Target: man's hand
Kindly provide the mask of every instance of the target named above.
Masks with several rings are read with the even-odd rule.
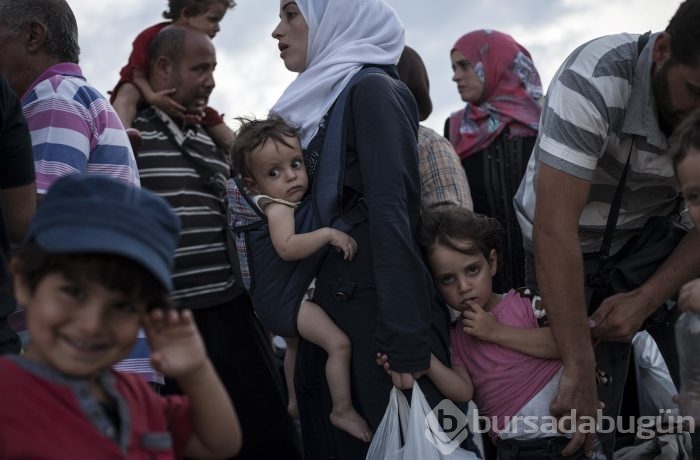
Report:
[[[678,305],[681,310],[691,310],[700,313],[700,279],[695,279],[683,285],[679,292],[678,299]]]
[[[596,339],[604,341],[631,342],[632,338],[640,329],[643,322],[652,311],[647,301],[639,295],[638,290],[627,293],[616,294],[605,299],[589,319],[592,335]]]
[[[167,310],[155,309],[144,316],[143,325],[151,347],[151,360],[154,368],[169,377],[176,379],[187,379],[206,366],[207,360],[206,350],[191,313],[189,310]]]
[[[595,377],[593,371],[571,372],[565,365],[559,384],[557,394],[550,404],[550,413],[557,418],[567,416],[567,423],[574,414],[575,428],[568,424],[562,426],[566,431],[575,430],[572,439],[562,451],[562,455],[567,456],[571,455],[583,445],[586,456],[590,457],[593,452],[593,446],[596,439],[596,433],[584,433],[579,429],[582,424],[590,425],[591,420],[596,420],[597,410],[600,405],[598,403]]]

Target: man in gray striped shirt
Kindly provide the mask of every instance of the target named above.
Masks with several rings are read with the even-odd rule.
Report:
[[[599,397],[606,403],[605,415],[616,415],[619,410],[632,337],[651,313],[677,292],[681,285],[700,272],[700,232],[691,230],[673,254],[643,286],[631,292],[607,298],[589,320],[584,285],[584,254],[594,254],[599,250],[613,194],[630,153],[630,166],[612,250],[616,251],[650,216],[671,214],[679,191],[670,159],[665,155],[669,137],[680,121],[700,103],[700,0],[686,0],[679,8],[664,32],[652,34],[644,45],[637,35],[621,34],[597,38],[577,48],[562,65],[549,88],[537,141],[524,178],[514,200],[526,247],[530,253],[527,270],[530,287],[538,287],[564,361],[564,369],[557,395],[551,405],[552,415],[565,416],[575,409],[578,424],[583,423],[580,416],[595,416]],[[571,453],[585,441],[589,453],[595,435],[578,431],[563,453]],[[598,366],[614,374],[611,386],[596,388],[594,376],[596,361]],[[600,434],[608,455],[613,451],[613,434]],[[593,353],[592,339],[600,342]]]

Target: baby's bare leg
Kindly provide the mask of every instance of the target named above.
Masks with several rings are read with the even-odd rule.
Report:
[[[364,418],[357,413],[352,404],[350,381],[351,342],[346,335],[317,304],[305,300],[300,307],[297,322],[299,334],[307,340],[323,348],[328,354],[328,359],[326,365],[326,375],[333,403],[333,411],[331,415],[331,422],[337,427],[366,442],[371,441],[372,433]]]
[[[298,418],[298,408],[294,384],[294,373],[297,350],[298,340],[296,337],[286,337],[285,340],[287,347],[284,358],[284,371],[288,394],[288,413],[294,418]]]

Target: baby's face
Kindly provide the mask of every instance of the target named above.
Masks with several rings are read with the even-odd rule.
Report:
[[[677,164],[677,176],[683,196],[687,204],[690,218],[696,227],[700,226],[700,150],[691,147],[684,159]]]
[[[208,9],[204,13],[194,16],[189,17],[185,16],[183,18],[187,25],[197,30],[206,34],[212,39],[220,30],[220,23],[227,11],[227,8],[225,4],[221,2],[217,2],[210,5]]]
[[[292,202],[301,201],[308,187],[308,178],[303,161],[302,152],[297,137],[287,137],[286,142],[293,147],[269,139],[262,147],[250,154],[250,169],[253,175],[253,184],[249,186],[254,193],[266,195]]]

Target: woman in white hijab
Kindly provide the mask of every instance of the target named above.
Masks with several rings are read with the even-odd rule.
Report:
[[[273,32],[286,68],[299,74],[271,110],[300,127],[305,162],[312,185],[323,150],[326,121],[336,99],[354,75],[366,66],[378,67],[381,72],[364,75],[351,88],[344,113],[345,141],[345,159],[341,201],[344,209],[362,197],[366,205],[366,218],[349,233],[358,243],[358,254],[349,262],[332,250],[318,271],[314,299],[352,340],[352,403],[375,431],[386,408],[392,383],[400,388],[409,388],[429,367],[431,352],[443,362],[447,362],[447,338],[449,315],[444,304],[436,299],[431,279],[414,239],[419,217],[420,191],[416,149],[418,122],[415,101],[405,85],[399,81],[395,66],[404,48],[404,28],[394,11],[382,0],[280,0],[280,22]],[[366,455],[368,445],[332,427],[327,419],[331,409],[323,368],[325,357],[320,348],[300,340],[296,370],[296,388],[306,460],[333,458],[360,459]],[[421,387],[432,405],[443,399],[428,379],[421,379]],[[375,362],[377,352],[386,353],[394,372],[391,378]]]

